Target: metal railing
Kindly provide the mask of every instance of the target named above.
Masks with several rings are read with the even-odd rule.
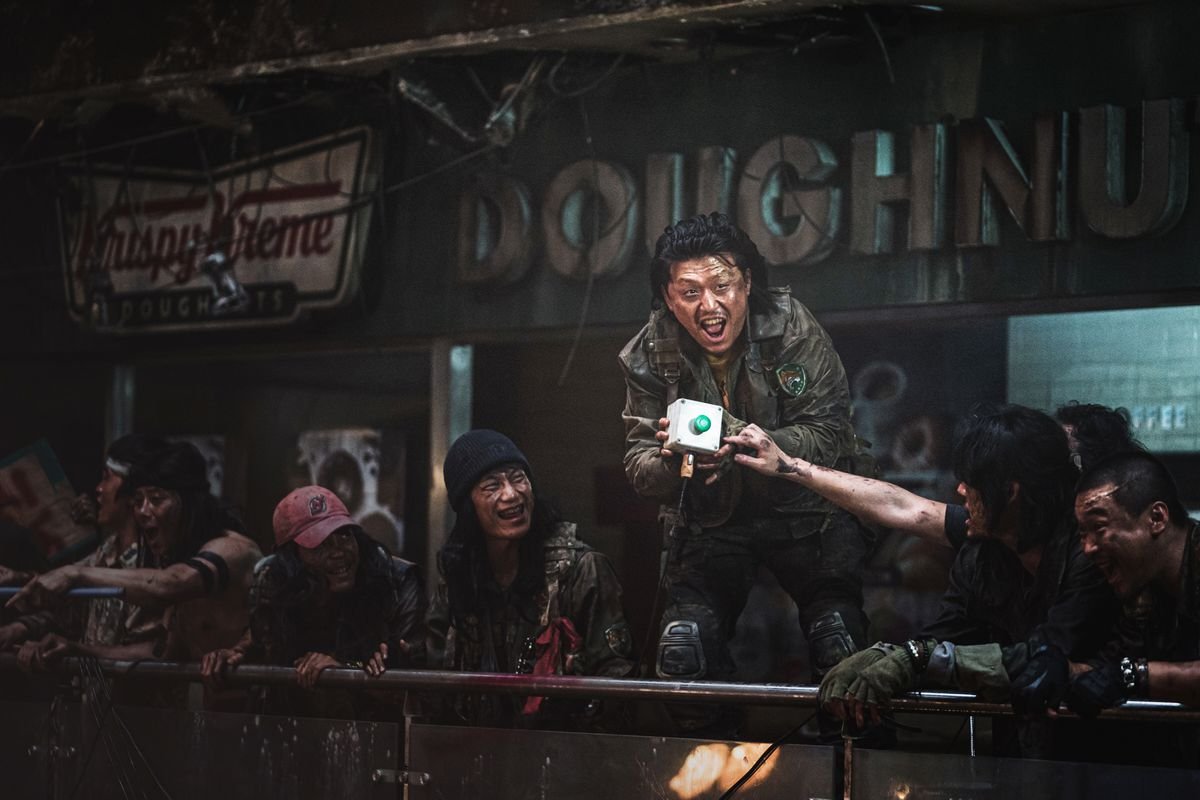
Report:
[[[113,788],[135,760],[139,771],[169,784],[173,797],[261,798],[283,790],[279,775],[298,775],[289,791],[296,797],[350,796],[385,797],[387,783],[414,799],[479,797],[491,774],[523,764],[527,775],[541,774],[541,784],[515,785],[493,797],[509,800],[536,790],[547,796],[581,797],[576,772],[586,777],[596,768],[589,753],[606,753],[605,774],[633,796],[673,796],[663,787],[688,775],[688,756],[722,746],[688,739],[426,725],[406,716],[402,724],[135,708],[98,708],[70,699],[78,693],[60,685],[53,703],[1,703],[0,757],[22,755],[45,780],[27,780],[24,796],[61,800],[77,796],[62,787],[97,784],[96,792],[78,797],[117,797]],[[835,770],[830,747],[784,744],[770,786],[756,788],[754,797],[812,797],[874,797],[882,781],[905,787],[931,782],[946,784],[927,796],[993,797],[1014,791],[1013,776],[1074,775],[1071,786],[1085,798],[1099,779],[1095,766],[974,757],[975,716],[1012,716],[1012,708],[957,692],[915,692],[894,699],[890,706],[897,712],[967,716],[971,732],[970,756],[857,750],[853,738],[845,737]],[[541,676],[392,669],[375,678],[358,669],[332,668],[321,672],[316,687],[377,692],[426,692],[816,708],[819,688],[803,685]],[[77,659],[67,658],[54,667],[62,675],[103,674],[176,682],[201,680],[199,663]],[[1104,719],[1174,723],[1200,723],[1200,709],[1167,702],[1132,701],[1101,713]],[[1200,776],[1177,770],[1150,772],[1113,765],[1102,777],[1106,788],[1134,779],[1178,793],[1200,789]],[[226,673],[227,686],[296,686],[294,668],[245,663]],[[198,775],[211,782],[214,764],[239,773],[220,785],[194,785]],[[114,724],[140,745],[133,760],[112,730]],[[1025,793],[1025,800],[1051,800],[1056,790],[1047,776],[1047,794]],[[99,739],[110,750],[108,763],[91,757]],[[0,673],[18,669],[15,657],[0,654]],[[729,770],[745,769],[729,747]],[[328,749],[327,742],[355,743],[348,749]],[[557,752],[554,766],[542,753]]]
[[[373,678],[360,669],[330,668],[320,672],[317,687],[333,688],[464,693],[494,693],[510,695],[749,705],[816,707],[819,687],[811,685],[658,680],[564,676],[544,676],[424,670],[393,669]],[[983,701],[968,693],[941,691],[915,691],[892,699],[891,707],[900,712],[1003,716],[1014,714],[1010,705]],[[1200,722],[1200,709],[1166,701],[1132,700],[1100,713],[1103,718],[1168,722]],[[144,660],[139,661],[102,659],[97,662],[105,673],[198,681],[201,677],[200,663]],[[296,669],[269,665],[243,664],[226,672],[225,682],[231,686],[262,685],[296,685]],[[15,656],[0,654],[0,669],[18,669]],[[78,672],[78,659],[65,658],[58,668],[73,673]],[[1063,717],[1073,717],[1073,713],[1064,706],[1058,713]]]

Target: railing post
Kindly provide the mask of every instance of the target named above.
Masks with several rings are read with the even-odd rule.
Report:
[[[854,742],[852,736],[843,736],[843,800],[852,800],[853,768]]]

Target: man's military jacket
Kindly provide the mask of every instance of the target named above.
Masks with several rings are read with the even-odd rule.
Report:
[[[850,397],[844,368],[830,338],[809,311],[785,289],[769,289],[769,303],[761,304],[753,295],[740,350],[728,367],[727,406],[722,435],[734,435],[751,422],[763,428],[785,452],[819,465],[856,471],[857,444],[850,418]],[[638,493],[670,505],[680,489],[679,460],[661,458],[655,434],[670,402],[679,397],[723,406],[722,395],[702,350],[666,308],[654,309],[648,322],[619,354],[627,391],[623,417],[626,433],[625,473]],[[750,518],[813,515],[813,529],[819,529],[833,507],[810,491],[790,482],[730,468],[731,460],[724,465],[722,478],[709,487],[696,480],[688,490],[690,518],[705,527],[721,525],[739,512]]]

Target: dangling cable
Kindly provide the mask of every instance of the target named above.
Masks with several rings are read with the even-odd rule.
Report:
[[[763,752],[752,766],[733,784],[720,796],[719,800],[729,800],[756,773],[779,747],[786,743],[803,729],[809,722],[816,717],[814,713],[773,743]]]

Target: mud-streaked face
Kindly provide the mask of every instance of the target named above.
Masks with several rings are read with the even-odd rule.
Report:
[[[301,563],[311,572],[325,579],[329,590],[334,593],[348,592],[354,588],[360,556],[358,543],[352,526],[344,526],[332,532],[314,548],[307,548],[297,545],[297,550]]]
[[[1120,597],[1129,598],[1142,590],[1152,577],[1152,567],[1150,555],[1156,523],[1153,504],[1140,515],[1131,515],[1118,504],[1112,495],[1118,490],[1114,483],[1082,492],[1076,497],[1075,511],[1080,539],[1084,552],[1104,575],[1109,584]]]
[[[160,559],[169,553],[181,534],[182,500],[177,492],[160,487],[144,486],[137,489],[134,493],[132,503],[136,522],[151,552]]]
[[[510,464],[487,473],[472,488],[470,496],[480,525],[486,538],[501,540],[519,540],[529,533],[534,503],[531,481],[522,466]]]
[[[679,323],[706,352],[715,356],[725,355],[736,342],[744,329],[748,310],[751,281],[749,273],[739,269],[727,257],[712,255],[672,264],[669,279],[663,290],[664,301]]]

